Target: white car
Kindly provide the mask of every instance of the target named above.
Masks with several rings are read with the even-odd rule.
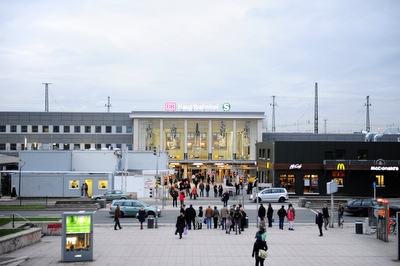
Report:
[[[286,189],[284,188],[266,188],[257,194],[257,198],[255,193],[253,193],[250,197],[250,201],[252,201],[256,202],[258,196],[258,202],[278,202],[282,203],[289,199],[288,193]]]

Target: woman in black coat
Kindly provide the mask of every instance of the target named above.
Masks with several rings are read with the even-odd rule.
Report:
[[[143,224],[145,221],[147,215],[145,211],[143,206],[142,206],[138,213],[138,219],[140,223],[140,229],[143,229]]]
[[[262,266],[264,265],[264,261],[265,259],[258,256],[260,248],[261,249],[267,251],[268,249],[268,245],[267,247],[266,241],[263,241],[260,234],[257,234],[257,239],[254,244],[252,253],[252,257],[255,257],[255,265],[258,266],[258,265]]]
[[[179,213],[181,214],[177,217],[176,228],[176,232],[179,233],[179,239],[183,238],[182,237],[182,234],[184,230],[185,226],[186,223],[185,218],[183,213]]]
[[[273,213],[274,211],[271,205],[271,203],[268,203],[267,215],[268,223],[268,227],[272,227],[272,223]]]

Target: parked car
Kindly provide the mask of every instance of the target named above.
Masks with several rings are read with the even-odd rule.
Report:
[[[145,211],[146,211],[147,215],[151,215],[155,216],[156,213],[158,213],[158,216],[161,216],[161,210],[152,205],[150,205],[138,200],[131,200],[127,199],[129,200],[115,200],[111,202],[109,214],[113,216],[118,203],[120,206],[121,217],[131,216],[135,217],[136,215],[139,211],[142,206],[143,206]]]
[[[345,205],[345,213],[352,214],[358,216],[368,216],[368,212],[370,207],[373,207],[378,205],[377,201],[372,199],[355,199],[348,201]]]
[[[252,201],[256,202],[258,196],[258,201],[261,202],[278,202],[282,203],[289,199],[288,193],[286,189],[284,188],[266,188],[257,194],[257,198],[255,193],[253,193],[250,197],[250,201]]]
[[[92,196],[91,199],[94,200],[106,199],[107,201],[111,201],[117,199],[130,199],[132,198],[132,194],[130,194],[121,190],[110,190],[112,191],[107,191],[106,193]]]

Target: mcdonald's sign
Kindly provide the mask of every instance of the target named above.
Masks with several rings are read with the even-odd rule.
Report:
[[[345,166],[344,163],[338,163],[336,169],[339,170],[345,170]]]

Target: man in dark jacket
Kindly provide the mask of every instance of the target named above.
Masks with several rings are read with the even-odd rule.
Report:
[[[284,224],[284,220],[286,216],[287,213],[284,207],[284,205],[282,205],[281,209],[279,209],[277,213],[279,217],[279,229],[283,230]]]
[[[261,219],[259,220],[263,220],[265,218],[266,214],[266,210],[262,203],[260,203],[260,206],[258,210],[258,217]]]
[[[196,229],[195,224],[196,211],[195,210],[193,207],[193,205],[190,205],[190,207],[186,209],[185,214],[186,221],[187,227],[190,231],[191,229],[191,224],[193,224],[194,231]]]
[[[268,203],[267,215],[268,221],[268,227],[272,227],[273,211],[274,213],[273,207],[272,209],[271,203]]]
[[[319,209],[317,211],[316,218],[316,222],[315,222],[318,226],[320,234],[319,236],[322,237],[323,235],[322,227],[323,223],[323,216]]]
[[[120,209],[120,205],[118,203],[117,207],[114,212],[114,222],[115,220],[114,230],[117,230],[117,227],[119,227],[119,229],[123,229],[122,228],[120,224],[119,218],[121,217]]]
[[[183,231],[184,233],[185,223],[185,218],[183,213],[180,213],[178,217],[177,216],[176,229],[176,234],[180,233],[179,234],[179,237],[181,240],[182,236]]]

